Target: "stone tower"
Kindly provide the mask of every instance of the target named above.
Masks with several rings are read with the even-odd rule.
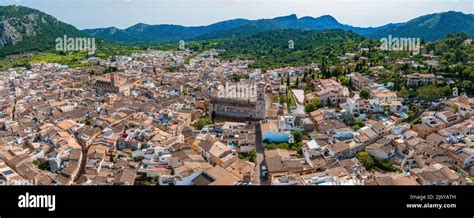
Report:
[[[265,87],[265,83],[261,82],[257,84],[257,96],[255,108],[255,115],[257,119],[265,119],[266,117],[266,108],[267,110],[266,104]]]

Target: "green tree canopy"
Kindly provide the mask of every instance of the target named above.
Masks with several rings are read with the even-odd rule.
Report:
[[[295,142],[296,143],[300,143],[302,140],[302,136],[303,138],[302,132],[299,130],[297,130],[293,132],[293,138]]]
[[[359,95],[361,98],[368,99],[370,97],[370,93],[368,89],[364,88],[360,91]]]
[[[370,154],[364,151],[357,153],[357,159],[365,166],[363,167],[370,168],[374,164],[374,160]]]
[[[204,126],[209,125],[213,123],[209,118],[202,118],[200,119],[193,124],[193,127],[199,130],[201,130]]]

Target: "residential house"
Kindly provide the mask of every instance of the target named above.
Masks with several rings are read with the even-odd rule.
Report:
[[[327,146],[329,156],[334,158],[338,160],[353,158],[361,148],[361,146],[359,146],[353,141],[352,141],[348,143],[343,141],[340,141],[336,143],[331,145]]]
[[[131,167],[126,167],[126,168],[121,170],[115,175],[114,184],[115,185],[129,185],[127,186],[134,185],[134,184],[136,177],[136,169],[130,168]]]
[[[366,127],[362,127],[359,131],[357,136],[356,134],[355,140],[356,142],[362,145],[367,145],[373,143],[382,137],[382,135],[378,133],[371,128],[367,126],[364,126]]]
[[[340,128],[332,130],[329,133],[333,135],[333,138],[341,141],[348,140],[354,139],[353,138],[354,136],[353,129],[348,127],[342,127],[344,128]]]
[[[436,129],[430,126],[425,123],[420,123],[422,124],[414,124],[412,128],[418,135],[418,137],[423,138],[423,139],[430,135],[431,134],[437,131],[436,130]]]
[[[460,150],[454,154],[461,159],[460,163],[457,164],[464,169],[468,169],[472,166],[474,165],[474,148],[464,148]]]
[[[435,75],[433,74],[420,74],[417,73],[413,74],[407,75],[407,86],[414,87],[426,86],[431,84],[434,83],[437,79]]]
[[[220,165],[218,166],[226,167],[237,160],[238,156],[233,153],[232,149],[231,149],[221,142],[220,141],[216,141],[210,148],[208,154],[205,154],[206,158],[208,155],[210,158],[209,160],[211,164]]]
[[[313,168],[316,169],[321,169],[325,166],[326,162],[326,161],[323,156],[324,155],[324,151],[322,147],[320,146],[316,140],[312,140],[310,141],[306,141],[302,148],[302,152],[306,162],[307,163]]]
[[[450,110],[447,111],[439,112],[435,114],[436,117],[449,125],[451,125],[455,123],[458,119],[458,115]]]
[[[346,102],[346,100],[349,96],[349,91],[347,87],[343,86],[340,84],[334,79],[320,79],[315,82],[314,85],[316,88],[315,96],[319,97],[320,101],[324,103],[328,101],[329,101],[334,105],[338,105],[342,103]]]
[[[255,171],[255,163],[239,159],[235,161],[225,168],[226,170],[239,179],[239,181],[247,182],[248,183],[253,178]]]
[[[372,82],[371,80],[366,77],[362,76],[360,73],[354,72],[356,73],[352,73],[347,76],[351,81],[351,82],[356,89],[361,90],[361,89],[369,86]]]
[[[376,142],[365,147],[365,151],[367,152],[371,155],[378,160],[386,160],[392,158],[396,153],[396,147],[392,145],[391,140],[390,140],[386,138],[382,138],[377,141]]]
[[[265,156],[265,160],[268,170],[270,176],[274,174],[289,172],[295,173],[299,173],[312,170],[312,168],[308,165],[305,166],[305,160],[301,158],[296,158],[296,153],[297,152],[283,149],[273,149],[271,150],[265,150],[264,154]]]
[[[192,180],[192,184],[198,186],[210,186],[214,185],[227,186],[236,185],[240,182],[239,178],[230,173],[220,166],[216,166],[214,167],[209,169],[202,173],[194,179]]]
[[[433,166],[429,166],[421,168],[410,169],[410,174],[417,178],[417,182],[423,185],[464,185],[466,181],[456,173],[447,167],[441,164],[434,164]]]
[[[434,146],[436,147],[440,145],[445,142],[446,138],[436,133],[432,133],[426,137],[426,143],[432,146]]]

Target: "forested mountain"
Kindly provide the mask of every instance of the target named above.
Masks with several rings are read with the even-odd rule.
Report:
[[[366,35],[378,30],[387,28],[392,26],[396,26],[399,24],[389,24],[381,27],[373,28],[362,28],[341,24],[333,16],[325,15],[317,18],[311,17],[305,17],[299,18],[293,14],[288,16],[278,17],[271,19],[248,20],[244,19],[238,19],[225,21],[207,26],[193,27],[187,27],[176,25],[157,25],[137,24],[126,29],[118,29],[114,27],[95,29],[87,29],[83,31],[96,37],[112,41],[128,43],[139,42],[148,42],[152,41],[159,42],[198,39],[206,39],[227,37],[261,32],[269,30],[283,30],[287,29],[300,30],[326,30],[335,29],[350,30],[362,35]]]
[[[176,25],[156,25],[138,24],[123,30],[114,27],[98,29],[89,29],[84,31],[89,34],[96,37],[112,41],[129,43],[142,42],[160,42],[184,40],[225,38],[230,37],[272,30],[283,30],[287,29],[300,30],[327,30],[334,29],[349,30],[361,35],[376,39],[390,35],[400,37],[419,37],[426,41],[431,41],[442,38],[448,33],[466,32],[469,36],[474,34],[474,15],[451,11],[447,12],[427,15],[416,18],[405,23],[389,24],[378,27],[361,28],[339,23],[335,18],[329,15],[325,15],[317,18],[311,17],[303,17],[299,18],[293,14],[288,16],[278,17],[271,19],[248,20],[242,19],[229,20],[207,26],[193,27],[187,27]]]
[[[188,27],[177,25],[151,25],[140,23],[125,29],[119,29],[114,27],[94,29],[90,29],[82,30],[92,36],[111,41],[126,43],[149,42],[162,42],[179,40],[192,39],[207,34],[235,28],[248,24],[251,21],[243,19],[236,19],[234,20],[230,20],[217,23],[208,26],[192,27]]]
[[[450,12],[431,14],[419,17],[403,24],[383,29],[379,29],[368,35],[369,37],[374,38],[386,37],[389,35],[396,37],[415,37],[420,38],[426,41],[431,41],[443,38],[449,33],[453,33],[464,32],[471,36],[474,35],[474,14],[466,14],[459,12],[450,11]]]
[[[0,57],[6,55],[34,51],[40,51],[53,50],[56,44],[55,39],[66,35],[69,37],[86,37],[87,35],[74,27],[74,26],[64,23],[49,15],[37,10],[26,7],[18,6],[0,6]]]

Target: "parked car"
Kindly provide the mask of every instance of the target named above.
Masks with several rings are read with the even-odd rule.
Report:
[[[267,166],[265,165],[261,165],[260,169],[261,171],[260,175],[262,179],[266,179],[268,177],[268,173]]]

